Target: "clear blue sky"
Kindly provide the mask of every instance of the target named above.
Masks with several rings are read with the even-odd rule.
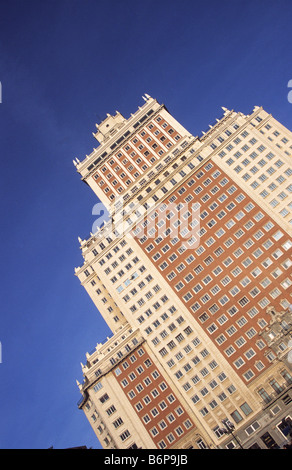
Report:
[[[1,310],[0,337],[3,357],[0,366],[0,448],[64,448],[81,445],[101,447],[83,414],[75,405],[80,397],[75,381],[82,378],[80,362],[85,362],[85,354],[106,337],[109,331],[74,274],[74,268],[82,263],[77,237],[87,238],[95,218],[90,211],[97,200],[75,171],[72,161],[75,156],[81,160],[98,144],[92,136],[96,124],[117,109],[126,117],[144,103],[141,97],[145,92],[164,103],[172,114],[193,134],[198,135],[223,114],[220,106],[250,114],[254,105],[260,105],[291,129],[292,105],[287,101],[288,82],[292,77],[291,36],[292,0],[215,0],[208,1],[186,0],[2,0],[0,12],[0,80],[2,84],[2,102],[0,106],[1,203]]]

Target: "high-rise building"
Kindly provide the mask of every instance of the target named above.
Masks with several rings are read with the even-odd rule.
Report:
[[[82,397],[78,405],[85,413],[103,448],[146,448],[150,449],[250,447],[272,448],[283,445],[287,440],[292,420],[291,333],[291,239],[289,235],[292,226],[291,177],[292,133],[259,106],[249,116],[223,108],[223,116],[197,138],[178,123],[165,107],[146,94],[143,105],[127,119],[117,112],[98,125],[94,136],[100,144],[82,161],[74,161],[77,171],[109,212],[108,220],[85,240],[79,239],[84,263],[75,272],[113,334],[85,356],[87,361],[82,367],[84,382],[78,384]]]

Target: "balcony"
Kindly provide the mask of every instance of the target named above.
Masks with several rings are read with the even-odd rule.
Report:
[[[288,380],[272,393],[271,394],[267,394],[260,402],[263,408],[264,409],[271,405],[272,404],[292,387],[292,380]]]

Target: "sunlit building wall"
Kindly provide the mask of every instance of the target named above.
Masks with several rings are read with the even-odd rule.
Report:
[[[292,133],[261,108],[256,106],[249,116],[223,108],[223,116],[198,137],[192,135],[171,115],[165,106],[145,94],[144,103],[128,120],[117,112],[100,123],[94,135],[99,144],[81,163],[77,158],[74,163],[78,172],[108,210],[109,219],[86,240],[79,240],[84,263],[75,272],[113,334],[86,356],[87,361],[83,368],[84,382],[79,386],[82,397],[79,403],[104,448],[196,448],[271,447],[283,444],[287,438],[280,423],[291,415],[291,365],[289,361],[291,318],[291,229],[292,225],[291,176]],[[270,310],[276,311],[283,338],[272,346],[263,333],[274,325]],[[233,434],[224,433],[224,418],[235,424]]]

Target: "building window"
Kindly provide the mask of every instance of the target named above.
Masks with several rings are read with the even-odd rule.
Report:
[[[131,434],[130,433],[127,429],[126,431],[121,434],[120,437],[121,440],[124,441],[129,437],[130,437]]]

